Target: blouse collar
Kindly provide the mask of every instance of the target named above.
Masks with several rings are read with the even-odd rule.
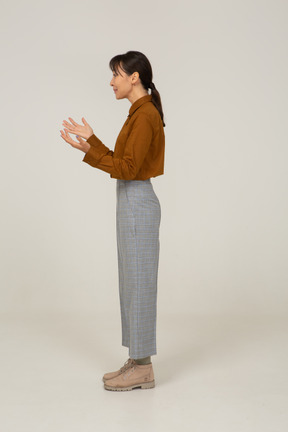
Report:
[[[133,116],[131,115],[142,105],[147,102],[150,102],[152,99],[152,95],[150,94],[148,94],[136,100],[131,106],[129,110],[129,116]]]

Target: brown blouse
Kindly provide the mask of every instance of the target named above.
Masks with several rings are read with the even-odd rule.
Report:
[[[112,178],[128,180],[145,180],[151,177],[155,177],[164,173],[164,156],[165,138],[163,124],[159,112],[152,102],[152,95],[145,95],[137,100],[131,105],[128,116],[119,134],[113,151],[104,145],[94,134],[89,137],[87,141],[91,146],[89,150],[84,156],[83,161],[110,174]]]

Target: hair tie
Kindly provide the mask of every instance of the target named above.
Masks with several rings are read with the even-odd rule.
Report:
[[[151,90],[155,90],[155,86],[153,82],[152,81],[149,85],[149,87]]]

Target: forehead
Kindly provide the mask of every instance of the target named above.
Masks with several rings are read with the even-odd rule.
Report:
[[[112,71],[114,73],[117,75],[121,75],[121,76],[125,75],[125,71],[122,68],[121,64],[119,63],[120,64],[115,64],[115,65]]]

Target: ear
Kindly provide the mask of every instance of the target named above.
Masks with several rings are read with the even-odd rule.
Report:
[[[132,84],[136,84],[139,79],[139,74],[138,72],[134,72],[134,74],[133,72],[131,76],[132,80]]]

